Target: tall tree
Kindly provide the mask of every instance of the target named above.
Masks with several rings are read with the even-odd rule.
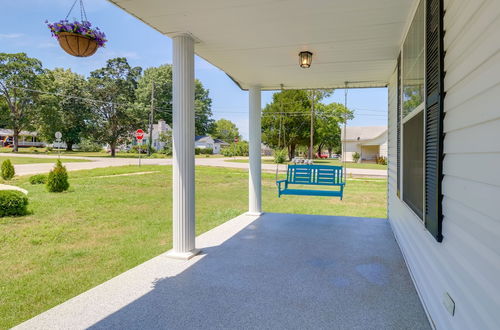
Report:
[[[332,89],[322,89],[316,90],[309,90],[308,95],[311,102],[310,128],[309,149],[308,155],[309,159],[313,159],[314,155],[313,154],[315,135],[315,112],[316,112],[315,108],[318,103],[324,98],[329,96],[333,94],[334,90]]]
[[[88,87],[88,84],[84,77],[73,72],[69,69],[65,70],[64,69],[56,68],[45,73],[43,81],[44,89],[50,93],[44,97],[40,103],[38,119],[38,130],[47,141],[54,141],[54,132],[59,131],[62,133],[62,139],[66,144],[66,150],[71,151],[74,144],[78,144],[89,132],[89,125],[92,121],[91,103],[87,100],[91,97]]]
[[[40,75],[43,71],[42,64],[39,60],[29,57],[24,53],[9,54],[5,53],[0,53],[0,97],[3,98],[8,108],[9,114],[6,119],[6,126],[13,129],[13,151],[17,153],[19,142],[19,133],[24,129],[31,129],[35,118],[36,101],[39,95],[37,91],[40,87]]]
[[[111,151],[111,156],[114,157],[116,148],[119,143],[126,140],[129,136],[131,131],[144,123],[147,118],[141,110],[135,105],[136,97],[135,91],[142,69],[139,67],[131,67],[125,58],[115,58],[107,61],[106,67],[91,72],[89,80],[90,87],[92,94],[96,101],[92,108],[94,113],[94,129],[96,138],[101,142],[109,144]]]
[[[154,81],[155,95],[155,121],[162,119],[166,121],[169,125],[172,125],[172,65],[166,64],[158,67],[154,67],[146,69],[143,75],[138,82],[138,87],[136,92],[138,104],[145,109],[149,109],[151,102],[151,90]],[[214,119],[212,119],[211,100],[208,89],[205,89],[200,81],[195,79],[195,126],[197,135],[204,135],[210,132],[213,128]]]
[[[298,145],[307,145],[310,135],[310,111],[311,103],[307,91],[301,90],[286,90],[273,94],[273,101],[263,109],[262,124],[262,142],[273,148],[287,148],[289,158],[292,159],[295,154],[295,150]]]
[[[341,132],[340,125],[344,123],[346,117],[349,120],[353,118],[353,113],[343,105],[338,103],[325,104],[319,103],[317,106],[315,130],[315,143],[318,155],[321,155],[323,148],[327,148],[330,156],[332,155],[332,151],[340,149],[341,141]]]
[[[241,139],[238,128],[234,123],[229,120],[225,119],[220,119],[215,122],[214,127],[212,133],[212,137],[215,138],[220,139],[228,143],[232,143],[235,142],[235,138]]]

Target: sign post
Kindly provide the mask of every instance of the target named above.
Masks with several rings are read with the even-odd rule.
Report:
[[[60,160],[60,146],[62,139],[61,141],[62,135],[62,133],[58,131],[55,134],[56,141],[58,144],[58,157]]]
[[[136,129],[135,136],[136,137],[138,144],[139,142],[139,166],[141,166],[141,159],[142,143],[144,136],[144,132],[142,129],[138,129],[137,131]]]

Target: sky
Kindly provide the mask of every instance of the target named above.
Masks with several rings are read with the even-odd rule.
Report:
[[[104,66],[108,59],[116,57],[126,57],[132,66],[139,66],[145,69],[149,67],[172,63],[172,43],[170,39],[105,0],[84,0],[88,20],[107,34],[108,41],[105,48],[100,48],[95,55],[87,58],[78,58],[70,56],[60,49],[56,40],[52,38],[44,20],[55,21],[65,18],[74,0],[22,0],[12,1],[2,0],[0,15],[0,52],[12,53],[23,52],[42,61],[45,68],[54,68],[58,67],[69,68],[80,74],[87,75],[92,71]],[[223,72],[197,56],[195,63],[195,75],[209,91],[212,99],[212,110],[215,119],[225,118],[235,122],[244,138],[248,138],[248,92],[240,90]],[[355,118],[347,125],[358,126],[376,126],[387,125],[387,88],[378,88],[374,89],[348,89],[348,108],[354,110]],[[340,89],[322,103],[338,102],[344,104],[344,90]],[[265,90],[262,94],[263,106],[271,101],[273,92]],[[79,11],[74,9],[69,19],[79,19]]]

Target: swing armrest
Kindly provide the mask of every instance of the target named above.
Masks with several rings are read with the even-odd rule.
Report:
[[[281,184],[284,183],[285,183],[285,189],[286,189],[288,185],[288,181],[286,180],[280,180],[276,181],[277,186],[278,184],[279,190],[283,190],[281,188]]]

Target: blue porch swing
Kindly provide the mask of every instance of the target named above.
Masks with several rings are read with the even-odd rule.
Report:
[[[344,166],[318,165],[310,164],[298,165],[296,164],[287,166],[287,175],[286,179],[278,180],[278,176],[279,164],[277,164],[276,171],[276,183],[278,190],[278,197],[285,195],[314,196],[339,197],[342,201],[344,189],[346,182],[346,174],[344,170],[345,166],[345,151],[342,155]],[[327,187],[338,187],[338,190],[326,189],[295,188],[298,186],[309,186],[326,188]],[[347,112],[344,116],[344,152],[345,150]],[[347,81],[345,84],[345,107],[347,110]],[[280,127],[278,141],[280,144],[282,125],[280,116]]]

